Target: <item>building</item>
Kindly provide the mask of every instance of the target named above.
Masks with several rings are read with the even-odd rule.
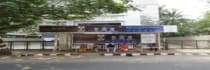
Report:
[[[129,4],[131,4],[136,7],[142,10],[142,11],[129,10],[128,12],[119,14],[105,14],[94,18],[89,20],[75,20],[73,21],[59,20],[60,23],[64,23],[57,26],[59,26],[63,27],[68,26],[75,26],[84,25],[88,25],[88,26],[86,26],[90,28],[94,26],[89,26],[90,25],[98,25],[102,26],[106,25],[113,25],[113,28],[115,25],[120,26],[158,26],[159,24],[159,13],[158,4],[157,0],[133,0],[133,2]],[[40,30],[42,31],[43,38],[48,39],[56,38],[55,41],[55,48],[67,49],[71,48],[75,49],[79,47],[76,46],[80,46],[86,44],[86,45],[94,43],[93,44],[96,42],[87,42],[80,44],[82,43],[76,43],[74,44],[75,41],[74,40],[79,38],[80,37],[83,39],[87,38],[88,39],[87,37],[92,37],[95,38],[96,35],[98,38],[98,33],[99,34],[104,32],[95,32],[85,32],[83,33],[79,32],[72,33],[74,34],[67,32],[49,32],[44,30],[48,30],[46,29],[42,29],[45,31]],[[145,36],[150,36],[152,39],[152,43],[158,43],[159,36],[155,34],[159,32],[149,32],[153,34],[140,34],[140,32],[138,32],[134,33],[128,34],[131,35],[135,38],[138,38],[140,41],[140,37],[142,36],[147,37]],[[115,35],[122,37],[121,35],[127,35],[126,32],[106,32],[105,33],[104,35],[108,34],[108,36]],[[49,20],[45,20],[45,22],[41,25],[44,26],[48,26],[53,25],[56,27],[54,24],[49,24],[49,22],[51,23],[55,21]],[[60,29],[62,30],[64,28]],[[88,36],[86,37],[83,36]],[[102,37],[104,36],[99,36]],[[95,44],[98,45],[100,44]],[[75,27],[71,27],[73,28]],[[102,28],[104,27],[100,27]],[[116,29],[118,29],[117,27]],[[129,33],[128,31],[127,33]],[[128,37],[130,37],[129,35]],[[93,38],[89,38],[91,39]],[[59,47],[58,45],[59,43]],[[65,31],[65,28],[64,29]]]
[[[142,10],[143,11],[139,11],[129,10],[128,12],[120,14],[108,14],[102,15],[98,17],[96,17],[90,20],[78,20],[70,21],[61,20],[61,22],[63,21],[64,24],[62,25],[76,25],[86,23],[84,24],[91,23],[122,23],[120,24],[128,26],[139,25],[159,25],[159,8],[158,8],[159,6],[157,0],[133,0],[133,2],[131,3],[129,3],[136,7]],[[43,25],[49,25],[49,22],[54,22],[50,20],[46,20]]]

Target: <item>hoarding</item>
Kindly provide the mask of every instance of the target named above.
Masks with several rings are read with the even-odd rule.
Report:
[[[124,42],[129,43],[136,43],[140,42],[140,35],[138,34],[105,34],[107,35],[101,34],[96,35],[98,34],[84,34],[86,35],[82,34],[75,34],[73,39],[75,43],[126,43]]]
[[[163,32],[163,27],[161,26],[122,26],[123,32]]]
[[[177,26],[175,25],[164,25],[163,28],[164,28],[164,32],[178,32]]]
[[[77,32],[78,28],[77,26],[39,26],[40,33],[41,32]]]
[[[141,34],[141,43],[147,43],[145,44],[152,43],[156,43],[156,35],[154,34]]]
[[[40,32],[177,32],[177,27],[175,26],[127,26],[113,25],[109,25],[105,26],[107,25],[102,26],[98,25],[97,26],[95,25],[89,25],[85,26],[40,26],[39,28]]]

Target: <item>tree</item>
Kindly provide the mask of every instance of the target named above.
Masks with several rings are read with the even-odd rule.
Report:
[[[112,13],[119,13],[126,12],[128,8],[125,1],[121,2],[116,2],[113,0],[1,0],[0,3],[0,26],[0,33],[3,34],[10,31],[19,30],[17,29],[37,24],[38,24],[40,20],[43,19],[61,20],[61,19],[65,20],[84,19],[85,19],[101,15],[101,14]]]
[[[39,31],[39,27],[38,29],[39,25],[37,24],[33,24],[35,25],[28,26],[24,28],[21,28],[22,32],[26,33],[30,35],[36,35],[40,34]]]
[[[164,5],[163,7],[162,5],[159,9],[160,19],[161,23],[165,25],[179,25],[180,23],[185,21],[185,20],[179,11],[175,9],[165,9]]]
[[[208,12],[202,17],[204,18],[202,18],[197,21],[196,22],[194,26],[195,26],[195,29],[198,34],[205,34],[210,35],[210,12]]]
[[[44,4],[48,3],[44,0],[1,0],[0,3],[0,12],[1,10],[0,15],[1,15],[0,18],[0,33],[3,34],[10,31],[16,30],[20,28],[35,24],[36,24],[36,21],[42,19],[39,17],[43,14],[42,12],[44,11],[42,7],[44,7]]]
[[[163,33],[162,36],[165,37],[180,36],[184,36],[193,35],[195,33],[192,25],[193,25],[194,21],[193,23],[193,20],[182,17],[184,16],[180,14],[182,13],[175,9],[165,9],[164,5],[163,7],[162,5],[159,9],[160,19],[160,23],[162,23],[164,25],[177,25],[178,27],[178,32],[176,33]]]
[[[119,3],[114,2],[116,1],[110,0],[51,0],[52,3],[54,3],[54,4],[50,4],[50,8],[49,6],[47,12],[48,13],[45,18],[50,19],[61,19],[70,20],[79,19],[95,17],[96,16],[107,13],[121,13],[127,11],[127,9],[124,5],[123,2]]]

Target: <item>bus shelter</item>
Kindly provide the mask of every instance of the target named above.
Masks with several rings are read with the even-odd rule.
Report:
[[[54,40],[54,49],[57,50],[65,50],[73,52],[140,52],[145,49],[150,49],[161,50],[160,41],[160,33],[163,32],[164,28],[163,26],[130,26],[112,25],[82,25],[78,26],[40,26],[40,33],[41,31],[43,35],[45,33],[49,33],[53,34]],[[128,49],[123,51],[123,48],[121,47],[124,47],[124,49]],[[136,47],[139,46],[141,47]]]

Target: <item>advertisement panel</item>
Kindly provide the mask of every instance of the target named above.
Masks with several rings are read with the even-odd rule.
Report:
[[[84,34],[86,35],[82,34],[75,34],[74,37],[74,42],[77,43],[136,43],[140,42],[140,35],[138,34],[105,34],[107,35],[101,34]]]
[[[123,32],[163,32],[163,26],[122,26]]]
[[[154,34],[141,34],[141,43],[146,43],[144,44],[152,43],[156,43],[156,35]]]
[[[76,26],[39,26],[39,31],[42,32],[77,32],[78,31],[78,27]]]
[[[165,32],[163,31],[168,32],[175,32],[177,31],[177,27],[175,26],[128,26],[112,25],[102,25],[104,26],[100,25],[89,25],[85,26],[40,26],[39,28],[40,32]]]
[[[164,25],[163,28],[164,28],[164,32],[178,32],[178,29],[176,25]]]

